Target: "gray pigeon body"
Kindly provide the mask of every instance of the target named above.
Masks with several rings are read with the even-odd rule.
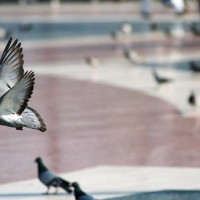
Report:
[[[0,125],[2,125],[16,128],[18,130],[23,130],[23,127],[39,130],[43,132],[46,131],[46,127],[40,115],[32,108],[28,107],[28,102],[32,95],[35,81],[34,72],[30,71],[24,73],[23,65],[24,63],[22,50],[20,42],[19,44],[17,39],[13,43],[11,38],[10,38],[4,50],[0,60]]]
[[[38,177],[41,182],[45,185],[47,186],[47,191],[46,193],[48,194],[50,187],[55,187],[56,189],[56,194],[57,192],[57,188],[59,187],[63,188],[66,192],[70,193],[73,191],[70,189],[71,183],[59,177],[53,172],[48,169],[44,164],[41,158],[39,157],[37,158],[36,158],[35,162],[37,162],[38,166]]]
[[[74,187],[74,195],[76,199],[77,200],[95,200],[92,196],[86,193],[82,190],[77,182],[73,182],[75,183],[72,183],[72,187]]]

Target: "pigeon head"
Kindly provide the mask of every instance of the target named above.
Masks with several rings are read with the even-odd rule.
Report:
[[[71,185],[73,188],[74,186],[74,192],[76,199],[79,199],[81,196],[86,195],[88,195],[83,191],[82,190],[77,182],[73,182]]]
[[[48,170],[46,166],[44,164],[41,158],[39,157],[38,156],[35,160],[36,164],[37,162],[39,172],[42,172]]]
[[[75,188],[77,187],[80,187],[78,183],[76,182],[74,182],[70,185]]]
[[[38,156],[35,160],[36,163],[42,162],[42,159],[39,157]]]

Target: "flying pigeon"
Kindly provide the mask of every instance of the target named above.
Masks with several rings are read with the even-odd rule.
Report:
[[[159,85],[169,83],[173,81],[173,79],[168,78],[164,77],[160,77],[156,71],[157,70],[153,70],[153,76],[155,80]]]
[[[200,72],[200,66],[198,65],[196,65],[198,64],[193,61],[192,60],[189,64],[190,68],[193,72],[198,73]]]
[[[43,132],[46,131],[46,127],[40,115],[34,109],[27,106],[30,98],[33,91],[35,78],[34,77],[34,72],[30,71],[24,72],[23,65],[24,63],[22,50],[20,42],[19,44],[17,39],[12,44],[12,38],[10,38],[4,50],[0,59],[0,125],[2,125],[16,128],[18,130],[23,130],[23,127],[39,130]]]
[[[77,182],[73,182],[72,185],[73,188],[74,186],[74,195],[76,200],[94,200],[94,198],[90,195],[86,193],[82,190]]]
[[[48,169],[44,164],[41,158],[39,157],[34,161],[37,163],[38,167],[38,177],[41,182],[45,185],[47,186],[47,190],[46,194],[50,193],[49,192],[50,187],[55,187],[55,193],[57,193],[57,191],[58,187],[59,187],[63,188],[66,192],[70,193],[73,191],[69,188],[71,187],[71,183],[59,177],[53,172]]]

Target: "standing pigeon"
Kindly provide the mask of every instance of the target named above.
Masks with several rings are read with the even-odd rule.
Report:
[[[72,185],[73,188],[74,186],[74,195],[76,199],[77,200],[94,200],[94,198],[90,195],[89,195],[83,191],[82,190],[77,182],[73,182]]]
[[[138,64],[142,64],[143,63],[143,59],[142,58],[136,51],[132,51],[129,49],[125,49],[124,51],[124,55],[126,59],[127,59],[132,63]]]
[[[100,60],[99,62],[98,58],[94,57],[87,57],[86,59],[86,63],[90,66],[96,68],[99,66],[100,66]]]
[[[14,127],[18,130],[23,130],[23,127],[39,130],[43,132],[46,131],[46,127],[40,115],[33,108],[27,107],[30,98],[33,91],[34,85],[34,72],[30,71],[24,73],[23,64],[24,63],[22,50],[20,42],[19,44],[17,39],[12,44],[12,38],[10,38],[4,50],[0,59],[0,124],[5,126]]]
[[[159,85],[168,83],[173,81],[173,79],[171,79],[164,77],[160,77],[156,71],[157,70],[153,70],[153,76],[155,80]]]
[[[188,103],[192,106],[196,106],[197,101],[196,103],[196,97],[194,93],[195,92],[191,92],[191,93],[188,98]]]
[[[46,194],[48,194],[50,187],[55,187],[56,191],[54,192],[57,193],[58,186],[62,188],[69,193],[73,192],[72,191],[70,188],[71,184],[67,181],[59,177],[53,172],[49,170],[48,169],[44,164],[41,158],[39,156],[35,161],[38,165],[38,177],[41,182],[45,185],[47,186],[47,190]]]

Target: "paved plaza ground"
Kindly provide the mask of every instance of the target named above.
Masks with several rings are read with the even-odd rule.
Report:
[[[190,70],[189,62],[194,61],[200,64],[200,37],[190,32],[188,27],[192,22],[199,23],[199,17],[195,1],[190,1],[189,6],[189,12],[182,16],[176,16],[172,9],[165,8],[159,3],[154,4],[151,19],[143,19],[140,15],[138,3],[67,4],[59,5],[0,5],[0,29],[8,31],[8,35],[19,39],[22,44],[25,62],[24,66],[25,70],[33,70],[36,75],[36,82],[33,94],[29,105],[39,111],[47,126],[47,130],[44,134],[33,130],[25,129],[21,132],[14,129],[0,126],[0,200],[17,199],[27,199],[42,200],[49,199],[60,200],[67,199],[72,200],[75,196],[66,194],[61,189],[59,195],[41,195],[46,189],[37,178],[35,158],[41,156],[48,167],[67,180],[79,182],[83,189],[98,199],[116,198],[125,199],[163,199],[199,199],[200,183],[200,138],[199,134],[200,126],[200,106],[192,107],[187,100],[192,90],[200,99],[200,76]],[[131,24],[133,28],[133,33],[116,39],[111,38],[111,33],[126,22]],[[172,83],[160,86],[155,81],[152,74],[154,68],[159,74],[173,79]],[[178,35],[169,35],[165,29],[169,27],[176,29],[180,24],[185,33]],[[129,60],[123,56],[126,49],[131,50],[134,56]],[[25,24],[31,24],[31,30],[24,30],[19,28]],[[3,50],[8,39],[3,39],[0,44],[0,49]],[[158,30],[151,31],[152,22],[158,25]],[[93,60],[92,64],[86,62],[88,57]]]

